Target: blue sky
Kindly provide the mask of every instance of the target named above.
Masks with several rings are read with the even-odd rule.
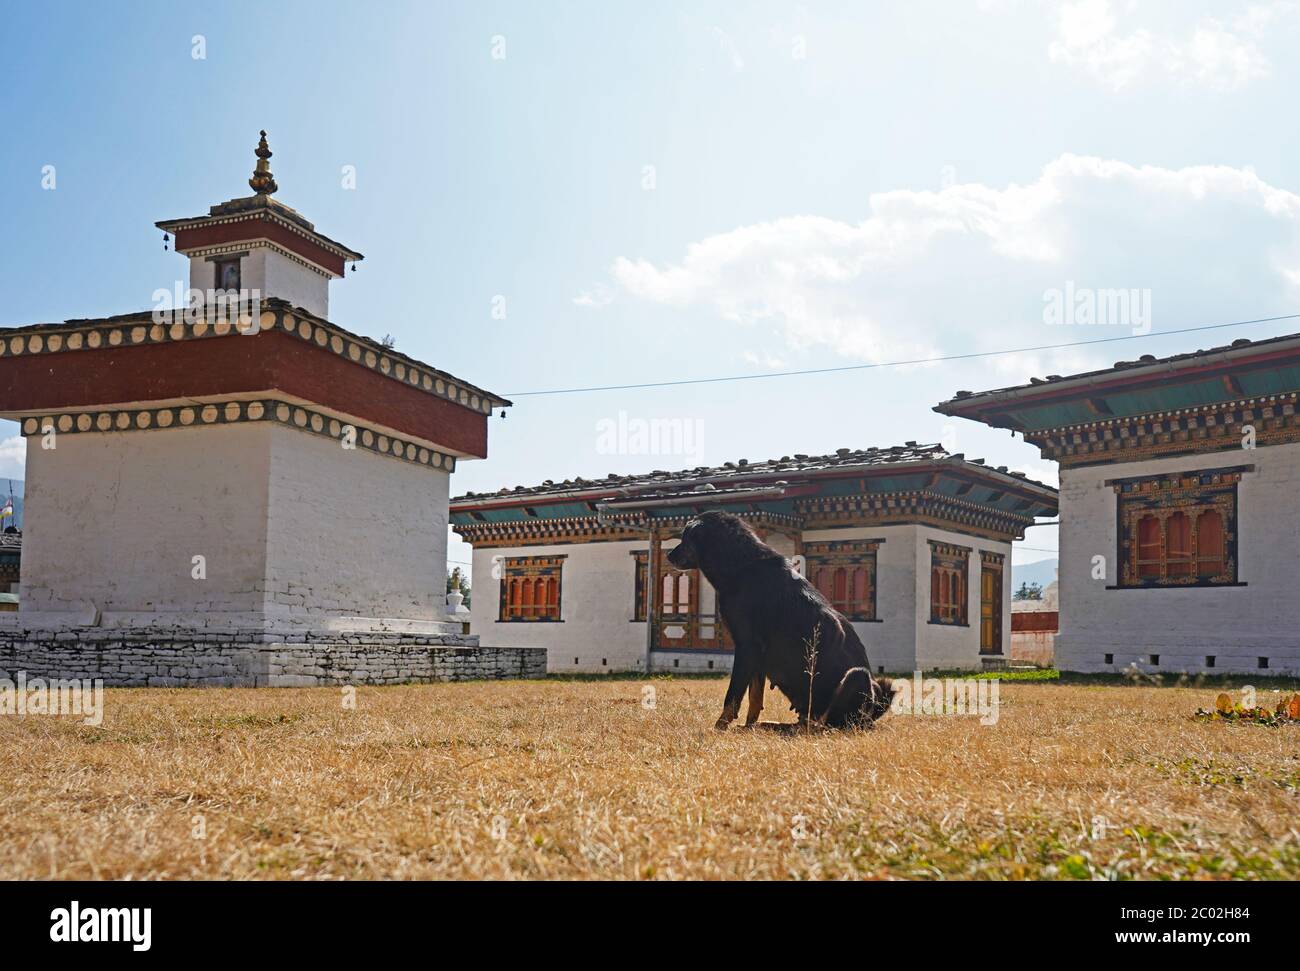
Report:
[[[268,129],[280,199],[368,258],[332,290],[331,318],[499,393],[875,363],[1151,332],[1141,340],[951,363],[663,389],[517,398],[508,418],[492,420],[490,459],[461,465],[452,491],[926,440],[1054,481],[1054,469],[1021,440],[929,411],[954,392],[1300,329],[1300,320],[1164,338],[1174,328],[1300,312],[1300,148],[1293,122],[1300,12],[1292,2],[1165,2],[655,3],[605,2],[383,4],[383,17],[358,4],[257,2],[14,5],[0,40],[0,215],[11,241],[0,267],[0,326],[140,310],[184,271],[151,224],[245,193],[258,128]],[[1058,327],[1044,320],[1045,291],[1069,286],[1145,293],[1150,319]],[[675,418],[693,430],[690,454],[634,454],[602,446],[599,422]],[[0,476],[23,474],[13,424],[2,423]],[[1036,560],[1055,547],[1054,530],[1035,529],[1017,560]],[[342,188],[342,166],[356,166],[356,189]],[[57,188],[41,187],[52,164]]]

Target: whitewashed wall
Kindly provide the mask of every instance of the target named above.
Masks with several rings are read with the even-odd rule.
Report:
[[[1294,567],[1300,548],[1300,518],[1296,514],[1296,499],[1300,485],[1300,445],[1279,445],[1254,449],[1078,469],[1061,469],[1060,583],[1060,630],[1055,643],[1057,662],[1062,669],[1089,672],[1120,670],[1135,662],[1143,670],[1204,671],[1206,655],[1216,655],[1215,671],[1260,673],[1257,657],[1269,657],[1269,673],[1300,673],[1300,602],[1295,597]],[[1254,464],[1256,472],[1244,474],[1238,490],[1238,580],[1247,586],[1216,588],[1105,589],[1117,580],[1117,496],[1105,480],[1171,472],[1230,467]],[[1093,555],[1106,557],[1106,580],[1091,579]],[[1159,667],[1147,663],[1151,653],[1160,654]],[[1113,664],[1104,664],[1106,653],[1113,654]]]
[[[980,600],[981,550],[1004,555],[1002,593],[1002,660],[1009,658],[1011,614],[1011,587],[1010,578],[1011,544],[918,525],[916,534],[917,546],[916,622],[917,628],[916,661],[919,670],[979,670],[984,665],[980,651]],[[969,548],[967,595],[967,627],[930,623],[931,599],[931,540]]]
[[[906,672],[914,670],[916,625],[916,527],[908,524],[879,527],[855,527],[804,531],[804,542],[841,541],[879,539],[884,541],[877,551],[877,622],[858,622],[853,625],[865,647],[874,672]]]
[[[501,548],[476,548],[473,554],[473,588],[470,629],[485,647],[545,647],[550,673],[582,673],[645,670],[646,623],[634,622],[635,558],[631,551],[649,549],[647,540]],[[499,622],[500,579],[493,576],[495,557],[548,556],[564,555],[561,594],[561,622]]]
[[[54,449],[43,449],[41,436],[28,437],[26,526],[20,611],[28,622],[86,623],[98,609],[105,624],[159,623],[206,626],[300,625],[335,616],[442,622],[445,618],[445,575],[448,474],[359,450],[344,450],[335,441],[266,422],[160,430],[59,435]],[[193,578],[194,556],[203,556],[204,579]]]
[[[240,275],[242,289],[259,291],[262,298],[277,297],[319,316],[328,318],[328,298],[330,278],[289,258],[277,250],[264,245],[250,247],[247,255],[241,258]],[[206,256],[190,257],[190,288],[206,291],[214,286],[214,263]]]
[[[332,439],[273,424],[268,426],[270,451],[266,576],[267,612],[277,617],[355,616],[441,622],[445,618],[448,473],[359,449],[346,450]]]
[[[200,428],[59,435],[54,449],[43,449],[40,435],[27,438],[26,515],[22,569],[21,613],[105,613],[206,612],[252,618],[260,611],[266,549],[270,455],[270,425],[234,424]],[[192,556],[205,556],[207,580],[192,579]]]
[[[634,568],[633,550],[646,549],[649,543],[643,542],[587,543],[475,550],[473,561],[474,591],[470,630],[488,647],[546,647],[551,673],[645,670],[646,624],[633,622]],[[979,551],[984,548],[1010,556],[1010,545],[914,525],[809,530],[804,533],[805,542],[883,539],[877,553],[877,621],[854,623],[875,671],[898,673],[937,668],[979,669]],[[561,622],[499,622],[500,581],[492,577],[494,557],[537,556],[564,555]],[[930,624],[930,538],[971,548],[969,627],[956,628]],[[654,670],[728,671],[732,662],[729,653],[655,651],[651,659]],[[1003,586],[1003,651],[1009,650],[1011,592],[1007,574]],[[713,591],[705,582],[699,594],[703,614],[713,611]],[[793,556],[793,541],[772,536],[774,547]],[[665,555],[676,543],[664,543]]]

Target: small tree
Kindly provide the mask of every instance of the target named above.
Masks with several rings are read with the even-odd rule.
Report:
[[[1040,584],[1036,583],[1023,582],[1015,592],[1013,599],[1018,600],[1042,600],[1042,588]]]

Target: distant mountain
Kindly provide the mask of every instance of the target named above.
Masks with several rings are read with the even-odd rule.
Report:
[[[1057,578],[1058,558],[1054,557],[1026,564],[1013,564],[1011,571],[1011,585],[1012,593],[1019,589],[1022,583],[1038,584],[1044,589]]]

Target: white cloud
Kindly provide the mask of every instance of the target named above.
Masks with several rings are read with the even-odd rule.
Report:
[[[790,349],[828,347],[851,359],[875,363],[956,353],[1108,338],[1128,332],[1114,327],[1048,326],[1044,316],[1044,292],[1071,283],[1074,288],[1151,290],[1152,332],[1300,310],[1300,196],[1267,184],[1252,171],[1213,165],[1172,170],[1067,154],[1047,164],[1034,181],[1023,185],[956,184],[937,192],[901,190],[871,195],[866,219],[856,223],[803,214],[745,226],[692,243],[675,263],[618,257],[610,268],[614,285],[633,298],[686,310],[703,310],[726,322],[772,330]],[[1028,374],[1067,373],[1114,360],[1140,345],[1115,344],[976,360],[981,372],[1003,374],[1016,384]]]
[[[26,447],[26,440],[21,436],[16,435],[0,440],[0,477],[6,477],[21,478],[25,469]]]
[[[571,300],[575,305],[591,307],[603,307],[612,302],[613,295],[609,287],[602,284],[589,290],[582,291]]]
[[[1058,15],[1056,36],[1047,49],[1052,60],[1086,71],[1111,89],[1118,92],[1147,77],[1159,76],[1221,90],[1236,90],[1272,72],[1272,62],[1257,42],[1282,19],[1295,14],[1295,4],[1289,1],[1250,5],[1228,23],[1206,16],[1179,35],[1166,36],[1145,27],[1121,28],[1110,0],[1076,0],[1062,4]]]

